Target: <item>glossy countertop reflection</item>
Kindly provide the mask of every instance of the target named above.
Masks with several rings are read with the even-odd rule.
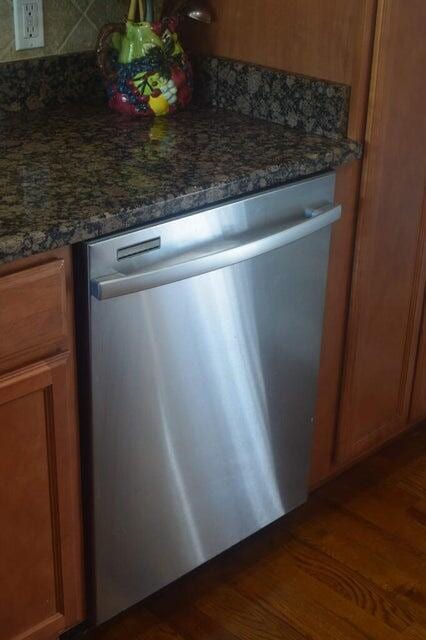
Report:
[[[360,156],[360,145],[345,138],[329,138],[304,134],[264,120],[258,120],[228,111],[194,108],[173,117],[153,120],[134,120],[110,112],[105,106],[74,106],[53,110],[15,114],[0,122],[0,263],[133,227],[298,179],[331,169]]]

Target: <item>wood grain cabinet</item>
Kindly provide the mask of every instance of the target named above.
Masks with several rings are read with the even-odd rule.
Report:
[[[424,300],[421,329],[418,348],[412,398],[410,410],[410,422],[417,423],[423,420],[426,420],[426,300],[424,296]]]
[[[410,425],[410,404],[420,325],[424,286],[423,266],[426,224],[424,202],[426,127],[426,91],[424,71],[426,67],[426,3],[422,0],[379,0],[364,160],[349,320],[347,333],[346,356],[337,438],[337,463],[346,463],[382,444]],[[421,347],[417,367],[417,386],[414,403],[420,404],[424,379]],[[421,408],[411,410],[420,416]]]
[[[82,561],[79,466],[75,386],[71,264],[69,251],[60,251],[0,267],[0,601],[0,640],[50,640],[83,619]]]

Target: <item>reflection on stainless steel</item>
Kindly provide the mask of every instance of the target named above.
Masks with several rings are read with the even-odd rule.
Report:
[[[180,280],[127,294],[117,289],[116,297],[90,298],[92,390],[93,487],[96,621],[107,619],[283,515],[307,499],[307,479],[330,234],[330,225],[320,226],[290,243]],[[99,282],[118,277],[123,286],[135,273],[140,274],[197,260],[221,246],[218,255],[257,237],[302,224],[304,208],[316,209],[333,201],[334,175],[329,175],[88,245],[88,253],[92,290],[97,293]],[[124,249],[161,236],[161,248],[117,260]]]

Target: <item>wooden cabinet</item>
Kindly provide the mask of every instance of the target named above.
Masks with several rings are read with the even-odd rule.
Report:
[[[410,422],[417,423],[423,420],[426,420],[426,300],[423,296],[424,303],[423,307],[422,322],[418,349],[416,361],[416,365],[412,399],[410,410]]]
[[[383,443],[409,425],[409,408],[418,338],[422,294],[421,278],[426,222],[423,213],[423,197],[426,166],[424,150],[426,145],[426,122],[425,118],[426,90],[424,78],[426,63],[426,5],[424,0],[380,0],[379,4],[361,193],[345,365],[337,441],[337,462],[345,463]]]
[[[0,267],[0,511],[2,519],[0,530],[0,636],[2,640],[51,640],[83,618],[83,578],[78,441],[75,386],[72,289],[70,254],[66,249],[39,257]]]
[[[0,372],[15,369],[20,365],[33,361],[40,357],[66,349],[67,334],[66,311],[67,304],[65,266],[64,260],[53,259],[39,265],[31,266],[6,275],[0,276],[0,334],[2,338],[0,345]]]

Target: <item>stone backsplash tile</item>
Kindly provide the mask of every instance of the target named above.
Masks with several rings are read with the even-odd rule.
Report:
[[[101,103],[105,101],[105,93],[96,62],[95,54],[90,52],[72,54],[27,60],[6,62],[0,64],[0,119],[10,113],[20,111],[34,111],[48,107],[77,102],[84,104]]]
[[[217,107],[238,112],[252,117],[266,119],[306,133],[331,137],[345,135],[347,131],[350,93],[350,86],[324,81],[304,76],[266,68],[251,64],[220,58],[194,57],[197,80],[197,87],[195,99],[202,104],[211,104]]]
[[[0,119],[11,113],[19,111],[33,111],[77,102],[81,104],[100,104],[105,101],[105,92],[96,63],[95,55],[91,52],[57,56],[50,56],[46,58],[35,58],[31,60],[16,60],[0,64]]]
[[[41,48],[20,51],[16,51],[14,41],[13,0],[0,0],[0,62],[42,57],[60,54],[87,51],[93,50],[100,27],[107,22],[114,22],[122,20],[127,11],[129,0],[43,0],[45,37],[45,46]],[[155,0],[157,12],[163,0]]]
[[[350,90],[348,86],[324,81],[225,59],[194,56],[193,60],[195,76],[195,103],[234,111],[255,118],[265,119],[305,133],[333,137],[345,135],[347,130]],[[33,110],[70,102],[92,103],[107,101],[93,51],[27,60],[0,63],[0,117],[12,111]]]

